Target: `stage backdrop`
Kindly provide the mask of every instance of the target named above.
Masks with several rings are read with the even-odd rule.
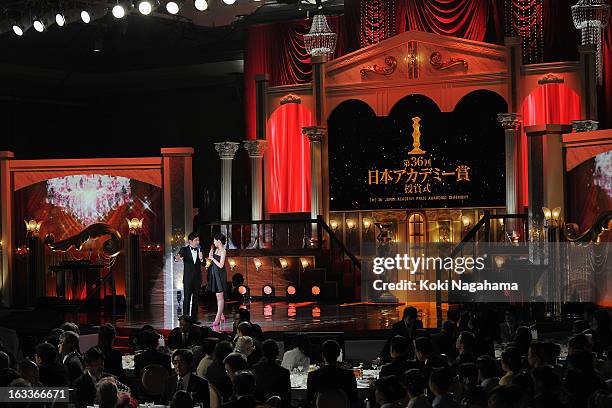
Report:
[[[26,234],[24,220],[42,221],[40,235],[43,239],[48,234],[53,234],[56,241],[65,239],[75,235],[92,223],[100,222],[109,224],[119,231],[122,237],[127,238],[129,232],[126,218],[143,218],[141,242],[143,246],[143,266],[145,302],[163,304],[162,248],[163,242],[163,222],[161,188],[151,184],[120,176],[100,174],[78,174],[53,178],[24,187],[14,192],[15,217],[14,224],[21,227],[15,229],[15,245],[21,249],[15,259],[16,276],[26,277],[27,255],[22,251],[26,245]],[[72,249],[65,253],[52,253],[48,247],[45,250],[46,296],[57,296],[54,274],[49,273],[49,266],[58,264],[63,261],[87,260],[94,264],[108,263],[101,251],[102,240],[92,240],[85,244],[80,252]],[[116,279],[117,293],[121,295],[125,294],[125,271],[124,250],[112,265]],[[64,295],[68,299],[84,299],[86,291],[85,286],[79,286],[75,292],[69,284]],[[105,275],[109,269],[102,269],[101,276]]]
[[[347,101],[334,110],[329,120],[330,208],[333,211],[420,208],[478,207],[505,206],[505,183],[504,134],[496,118],[497,113],[507,111],[507,105],[500,96],[488,91],[476,91],[463,98],[453,112],[441,112],[432,100],[422,95],[410,95],[399,102],[388,117],[376,117],[370,108],[361,101]]]

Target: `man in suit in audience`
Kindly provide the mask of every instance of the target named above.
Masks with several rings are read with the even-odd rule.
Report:
[[[432,372],[435,369],[448,367],[448,362],[440,355],[434,352],[434,348],[432,340],[428,337],[419,337],[414,340],[415,352],[416,358],[419,364],[420,369],[426,379],[429,379]],[[429,389],[428,396],[432,396],[432,389]]]
[[[99,326],[98,333],[98,346],[104,354],[105,358],[104,365],[106,372],[107,372],[119,378],[123,378],[124,372],[122,362],[122,356],[121,352],[113,347],[114,342],[116,335],[116,331],[113,325],[109,323]]]
[[[68,381],[71,383],[83,374],[83,367],[80,353],[79,352],[79,335],[71,331],[65,331],[60,335],[59,342],[59,352],[61,356],[61,360],[68,372]]]
[[[390,351],[390,346],[391,340],[394,336],[399,335],[409,339],[410,347],[408,354],[408,358],[413,358],[413,354],[412,343],[416,337],[414,333],[418,330],[423,329],[423,325],[421,320],[418,320],[418,312],[416,308],[412,306],[404,308],[402,320],[396,323],[392,327],[391,334],[384,346],[380,354],[382,361],[387,362],[391,360]]]
[[[238,308],[235,313],[234,318],[233,329],[231,337],[232,341],[234,341],[238,335],[238,327],[241,323],[246,322],[250,324],[251,328],[250,333],[246,335],[248,335],[261,342],[263,338],[263,332],[260,325],[259,325],[250,321],[250,311],[246,309],[242,308]]]
[[[455,322],[449,320],[445,320],[443,324],[440,333],[434,334],[432,337],[432,341],[434,345],[434,348],[437,353],[446,355],[449,361],[454,361],[458,353],[455,347],[456,343],[456,332],[457,328]]]
[[[251,366],[256,379],[256,395],[259,400],[266,401],[273,396],[279,396],[282,402],[282,406],[287,408],[291,407],[291,390],[290,371],[278,364],[276,360],[279,354],[279,347],[275,340],[267,339],[262,345],[263,358],[257,363]]]
[[[163,401],[167,404],[171,401],[176,391],[183,390],[195,396],[193,398],[195,403],[203,403],[205,407],[208,407],[210,402],[208,381],[203,378],[196,375],[193,371],[193,355],[190,350],[182,349],[177,349],[172,356],[172,361],[174,366],[175,372],[166,382],[163,394]]]
[[[194,346],[199,344],[201,337],[201,332],[200,327],[194,325],[194,321],[192,317],[188,315],[183,315],[179,317],[179,327],[174,328],[169,335],[168,340],[168,346],[171,350],[182,349],[189,349]]]
[[[58,351],[52,344],[44,342],[37,345],[35,349],[35,361],[39,367],[39,374],[40,382],[46,387],[67,387],[71,384],[68,381],[68,372],[65,366],[58,361]]]
[[[101,378],[110,376],[110,374],[104,372],[104,366],[105,356],[99,347],[93,347],[85,352],[84,359],[86,367],[83,375],[74,380],[72,384],[74,391],[75,399],[75,403],[78,408],[83,408],[93,405],[96,395],[96,387]]]
[[[256,379],[254,375],[251,371],[243,370],[235,373],[233,381],[233,400],[222,405],[223,408],[252,408],[261,406],[265,406],[262,403],[257,401],[255,397],[256,383]]]
[[[395,375],[399,377],[403,376],[404,372],[413,368],[418,368],[418,364],[416,361],[408,359],[408,353],[411,348],[409,340],[407,338],[398,335],[393,337],[391,340],[390,347],[391,362],[386,364],[381,367],[380,378],[392,375]]]
[[[142,353],[136,354],[134,358],[134,366],[136,377],[140,378],[142,371],[147,365],[154,364],[158,364],[165,368],[170,372],[171,370],[171,360],[170,356],[157,350],[159,337],[157,333],[152,330],[149,330],[142,332],[140,337],[142,345],[145,349]]]
[[[314,401],[318,393],[324,392],[329,390],[338,389],[342,390],[347,396],[351,406],[354,407],[358,406],[357,400],[358,400],[356,379],[354,375],[353,371],[341,368],[336,361],[340,355],[341,350],[339,344],[333,340],[328,340],[323,343],[322,350],[323,359],[325,364],[323,367],[308,374],[307,383],[307,399],[310,405]]]

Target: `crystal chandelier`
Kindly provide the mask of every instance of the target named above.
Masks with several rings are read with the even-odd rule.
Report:
[[[304,41],[306,49],[311,56],[319,56],[332,54],[335,50],[337,38],[337,34],[331,31],[324,15],[318,14],[314,16],[309,33],[304,35]]]
[[[575,27],[581,31],[583,45],[592,44],[596,45],[596,66],[598,82],[601,84],[602,78],[602,54],[601,37],[602,31],[607,25],[609,21],[610,7],[605,0],[579,0],[579,2],[571,7],[573,20]]]

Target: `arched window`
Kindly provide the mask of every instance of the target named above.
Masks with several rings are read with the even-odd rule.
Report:
[[[424,244],[426,240],[426,232],[425,219],[421,213],[414,213],[409,216],[408,225],[408,232],[409,244],[412,246],[420,246]]]

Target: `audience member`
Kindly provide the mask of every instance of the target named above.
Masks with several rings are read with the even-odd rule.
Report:
[[[496,362],[494,358],[488,355],[482,355],[477,359],[476,363],[478,370],[478,378],[481,386],[487,395],[496,387],[499,385],[498,367]]]
[[[456,339],[456,323],[447,319],[443,324],[440,332],[432,336],[432,341],[434,345],[434,349],[436,353],[447,356],[448,361],[453,361],[457,358]]]
[[[597,342],[595,346],[595,350],[598,354],[602,354],[606,350],[612,345],[612,329],[610,321],[610,313],[606,310],[597,310],[594,316],[592,325],[597,337]]]
[[[169,403],[176,392],[182,390],[194,394],[194,403],[203,402],[208,404],[209,400],[209,389],[207,380],[193,373],[193,355],[191,351],[186,349],[179,349],[174,351],[172,356],[172,360],[175,372],[166,382],[163,394],[163,399],[165,403]]]
[[[70,331],[75,333],[78,335],[80,335],[80,329],[77,324],[70,322],[66,322],[59,326],[60,331],[61,330],[66,331]]]
[[[175,393],[170,404],[170,408],[194,408],[194,403],[189,393],[183,390],[180,390]]]
[[[83,374],[83,366],[80,353],[79,352],[79,336],[76,332],[70,331],[65,331],[60,335],[59,342],[59,351],[62,363],[67,369],[69,382],[71,383]],[[63,325],[69,324],[68,322]]]
[[[400,377],[406,371],[413,368],[417,368],[418,366],[417,362],[413,360],[408,360],[408,354],[411,349],[409,340],[402,336],[398,335],[391,338],[390,350],[391,362],[382,366],[379,377],[384,377],[394,375]]]
[[[39,369],[38,365],[34,362],[28,359],[23,359],[25,360],[20,361],[18,365],[19,372],[22,378],[27,381],[29,387],[43,387],[42,383],[40,382]]]
[[[209,337],[202,340],[201,343],[202,351],[204,355],[197,365],[196,374],[202,377],[206,378],[206,371],[213,361],[214,355],[213,357],[215,347],[220,340],[217,338]]]
[[[208,368],[204,377],[219,391],[224,399],[228,399],[232,393],[232,386],[231,381],[226,371],[224,363],[225,358],[234,350],[231,343],[227,341],[222,341],[217,343],[213,352],[213,361]]]
[[[379,404],[380,408],[390,408],[399,407],[405,398],[406,396],[406,391],[400,382],[397,376],[392,375],[390,376],[382,377],[377,380],[375,386],[375,397],[377,404]]]
[[[231,352],[223,361],[225,368],[225,370],[229,378],[233,381],[234,376],[236,372],[249,369],[247,360],[244,354],[237,352]]]
[[[460,390],[459,394],[454,396],[455,400],[460,402],[461,407],[478,408],[483,408],[487,406],[487,397],[488,395],[480,384],[479,379],[479,371],[477,365],[474,363],[464,363],[458,366],[458,378],[460,386]]]
[[[552,367],[544,365],[534,368],[531,373],[534,383],[534,395],[533,404],[534,408],[562,408],[566,407],[566,403],[562,398],[562,391],[560,385],[560,380]]]
[[[603,389],[607,389],[606,384],[601,376],[595,371],[593,353],[583,350],[577,350],[567,357],[567,369],[563,383],[564,387],[569,395],[569,402],[571,407],[583,407],[587,406],[589,398],[596,390]]]
[[[290,371],[278,364],[276,360],[279,354],[279,348],[275,340],[269,339],[262,344],[262,350],[263,356],[261,360],[252,366],[252,371],[256,379],[256,397],[262,401],[266,401],[273,396],[279,396],[282,402],[282,406],[287,408],[291,407],[291,390]]]
[[[281,366],[291,371],[298,367],[308,368],[310,365],[310,341],[307,335],[303,334],[295,335],[292,340],[293,348],[284,353]]]
[[[506,374],[500,379],[499,384],[502,385],[511,385],[513,376],[520,372],[522,368],[522,363],[521,354],[520,350],[516,347],[509,347],[504,351],[502,352],[501,361],[501,365],[502,371]]]
[[[404,385],[407,391],[409,398],[407,408],[432,408],[430,403],[425,395],[425,390],[427,387],[427,381],[420,369],[409,369],[403,376]]]
[[[256,383],[256,379],[252,372],[246,370],[242,370],[235,373],[233,381],[233,400],[222,405],[225,408],[254,408],[263,405],[257,401],[255,397]]]
[[[451,370],[448,366],[442,368],[436,368],[431,372],[429,380],[429,387],[435,397],[432,403],[432,408],[459,408],[459,404],[454,401],[452,394],[449,393],[453,378]]]
[[[259,346],[252,337],[248,336],[243,336],[236,339],[235,347],[235,351],[243,354],[247,359],[249,366],[251,366],[258,362],[262,358],[262,353]]]
[[[515,314],[510,310],[505,310],[504,321],[500,326],[500,341],[503,343],[508,343],[512,341],[515,335],[518,326]]]
[[[488,399],[488,408],[524,408],[524,394],[520,387],[513,385],[503,386],[494,389]]]
[[[136,377],[140,378],[143,368],[151,364],[158,364],[165,368],[170,372],[171,370],[171,361],[170,356],[157,350],[158,344],[158,334],[152,330],[146,330],[141,333],[139,342],[144,351],[135,355],[134,360],[134,369]]]
[[[423,328],[422,321],[418,319],[418,312],[415,307],[409,306],[404,309],[403,313],[402,320],[396,323],[392,327],[391,334],[388,340],[385,344],[380,354],[380,358],[385,362],[389,362],[391,360],[390,347],[391,340],[394,336],[399,335],[407,338],[410,342],[410,347],[409,358],[412,358],[412,343],[416,338],[415,331]]]
[[[179,327],[174,328],[170,333],[168,339],[168,346],[171,350],[182,349],[189,349],[193,346],[199,344],[201,336],[201,332],[199,327],[194,325],[194,322],[192,317],[188,315],[183,315],[179,317]]]
[[[93,347],[86,351],[83,357],[85,364],[85,371],[83,375],[73,381],[72,386],[74,390],[75,400],[76,407],[85,407],[93,405],[94,400],[96,396],[96,386],[101,378],[110,376],[110,374],[104,373],[104,368],[105,356],[99,347]]]
[[[46,342],[44,343],[39,343],[35,349],[35,360],[38,365],[40,382],[46,387],[66,387],[70,385],[68,378],[68,372],[66,366],[58,361],[58,352],[55,346]]]
[[[322,392],[317,394],[316,401],[316,408],[349,408],[349,402],[345,392],[339,389],[335,389]]]
[[[453,363],[453,367],[458,368],[458,366],[464,363],[474,363],[476,360],[475,356],[474,356],[476,344],[476,339],[473,333],[468,331],[462,331],[459,335],[456,342],[456,347],[458,351],[459,355]]]
[[[234,315],[233,329],[231,337],[233,341],[237,336],[237,331],[239,324],[245,322],[250,323],[253,331],[251,336],[255,338],[260,341],[263,339],[263,332],[261,328],[258,324],[251,322],[251,318],[249,310],[244,308],[238,308]]]
[[[105,371],[117,377],[122,378],[124,374],[122,362],[122,353],[113,347],[116,335],[115,327],[112,324],[108,323],[99,327],[98,332],[98,346],[105,356],[104,365]]]
[[[414,341],[416,358],[423,373],[426,379],[428,379],[433,369],[438,368],[447,367],[448,365],[445,359],[438,354],[434,352],[433,344],[431,339],[427,337],[419,337]]]
[[[520,355],[525,357],[527,356],[529,347],[532,341],[531,331],[528,327],[524,326],[519,326],[516,331],[513,340],[514,346],[518,348],[520,352]]]
[[[352,407],[357,407],[357,390],[356,379],[352,371],[341,368],[337,362],[341,350],[339,344],[333,340],[328,340],[323,343],[322,350],[322,354],[324,366],[308,374],[307,381],[307,399],[311,405],[318,393],[323,392],[333,389],[340,389],[345,392]]]
[[[102,379],[96,386],[96,400],[99,405],[99,408],[116,408],[118,400],[118,390],[115,382],[106,379]]]
[[[3,351],[0,351],[0,370],[9,368],[11,364],[10,363],[10,359],[8,355],[8,354]]]

